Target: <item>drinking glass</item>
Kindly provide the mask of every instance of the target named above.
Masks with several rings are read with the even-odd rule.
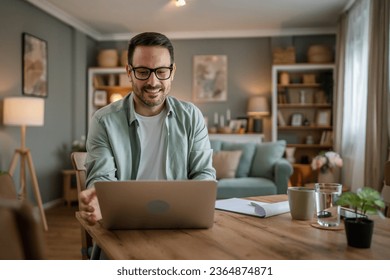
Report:
[[[342,185],[337,183],[315,183],[315,191],[317,219],[318,224],[325,227],[332,227],[339,226],[340,222],[340,206],[335,203],[341,194],[342,190]]]

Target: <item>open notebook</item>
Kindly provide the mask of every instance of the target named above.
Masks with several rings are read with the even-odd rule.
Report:
[[[109,181],[95,182],[95,186],[102,216],[102,222],[104,227],[108,229],[168,229],[191,228],[207,228],[212,227],[214,220],[214,210],[216,195],[217,181],[188,180],[182,181],[165,180],[163,181]]]
[[[233,212],[265,218],[268,217],[285,213],[290,212],[289,204],[288,201],[279,202],[275,203],[268,203],[255,201],[251,200],[236,198],[226,199],[216,201],[215,206],[216,209],[228,211]]]

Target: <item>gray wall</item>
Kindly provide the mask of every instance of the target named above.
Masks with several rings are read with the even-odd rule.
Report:
[[[0,93],[0,170],[7,170],[14,150],[20,146],[20,135],[19,128],[2,126],[2,99],[7,96],[22,96],[21,53],[22,33],[26,32],[46,40],[48,44],[49,93],[45,106],[45,125],[41,127],[27,127],[27,146],[31,149],[41,191],[43,202],[49,202],[62,197],[61,169],[71,167],[69,156],[71,142],[86,133],[87,83],[87,67],[96,65],[95,59],[99,49],[115,47],[119,50],[127,49],[127,42],[97,42],[22,0],[1,0],[0,5]],[[227,102],[197,104],[205,115],[211,120],[214,112],[223,113],[229,108],[233,118],[245,116],[248,97],[255,94],[271,94],[272,47],[293,44],[297,49],[298,62],[304,62],[307,45],[314,43],[323,43],[334,45],[335,36],[314,36],[271,38],[173,40],[176,52],[176,61],[178,69],[172,89],[172,95],[184,100],[192,101],[192,60],[194,55],[228,55],[228,98]],[[270,117],[264,122],[268,141],[270,138]]]
[[[62,197],[62,184],[61,169],[70,168],[69,150],[73,139],[78,138],[85,133],[86,122],[85,118],[86,98],[86,72],[88,60],[88,51],[95,42],[77,31],[22,0],[1,0],[0,5],[0,66],[0,113],[2,117],[2,99],[7,96],[22,96],[22,33],[27,32],[48,42],[48,96],[45,100],[45,123],[43,127],[28,127],[26,144],[31,151],[39,183],[42,197],[44,203]],[[0,119],[0,170],[7,170],[14,150],[20,146],[20,128],[3,125]],[[19,169],[15,173],[16,182],[18,185]],[[29,191],[29,196],[33,199],[32,191]],[[27,188],[31,190],[30,183]]]

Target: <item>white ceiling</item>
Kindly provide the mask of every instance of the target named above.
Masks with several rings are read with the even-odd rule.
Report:
[[[172,0],[25,0],[67,23],[97,40],[126,40],[133,34],[146,31],[157,31],[165,34],[172,39],[240,37],[250,37],[319,34],[335,33],[337,21],[341,13],[351,6],[354,0],[187,0],[187,5],[180,7],[176,7]]]

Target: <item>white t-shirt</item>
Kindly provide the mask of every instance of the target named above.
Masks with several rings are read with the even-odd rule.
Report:
[[[162,112],[155,116],[148,117],[137,114],[135,114],[139,124],[138,134],[140,139],[141,148],[139,170],[138,168],[137,180],[149,180],[166,179],[165,165],[166,153],[165,149],[166,133],[165,122],[166,112],[164,109]]]

